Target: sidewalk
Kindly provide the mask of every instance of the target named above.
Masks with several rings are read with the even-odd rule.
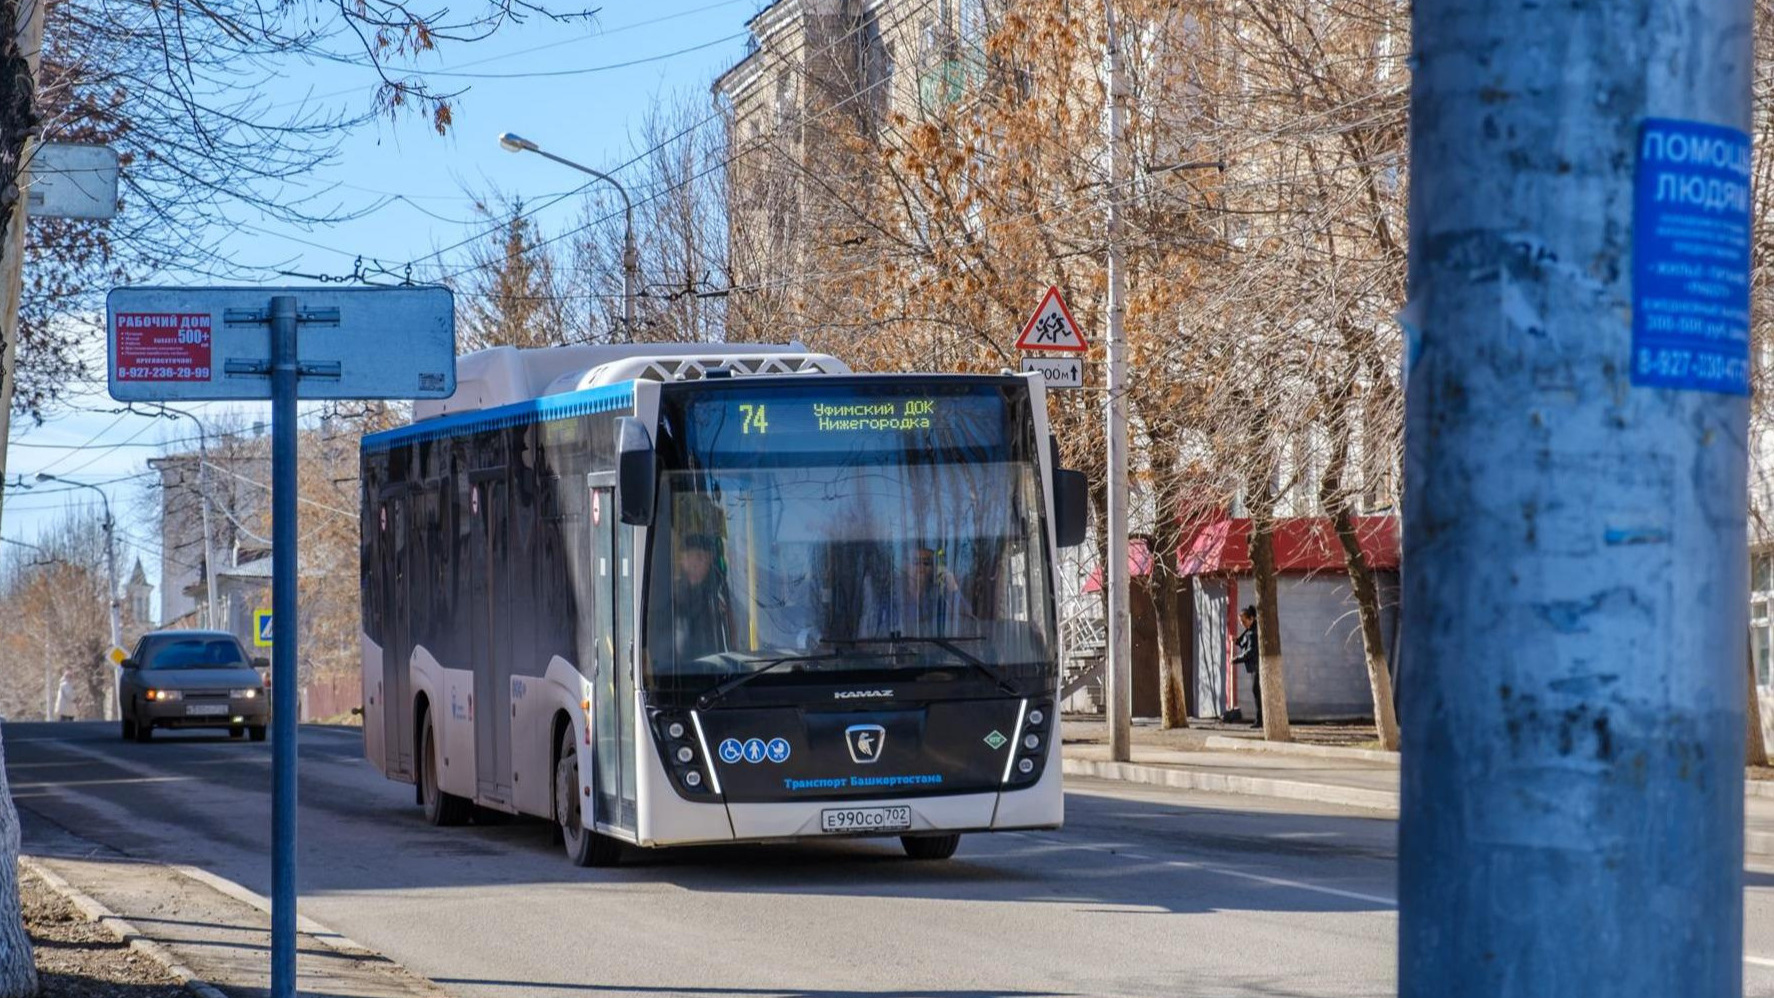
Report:
[[[1128,763],[1109,762],[1106,727],[1102,722],[1068,716],[1063,722],[1064,774],[1213,792],[1245,794],[1370,809],[1378,816],[1396,816],[1399,804],[1399,775],[1397,755],[1357,746],[1372,744],[1372,728],[1344,725],[1324,728],[1295,726],[1298,743],[1270,744],[1248,726],[1193,722],[1194,728],[1168,731],[1137,723],[1133,729],[1132,761]],[[1774,780],[1745,780],[1746,853],[1774,857]]]
[[[127,858],[23,812],[28,825],[22,870],[112,934],[122,945],[154,962],[189,993],[204,998],[257,998],[268,992],[269,921],[267,901],[236,884],[195,868],[166,866]],[[298,992],[318,998],[445,998],[442,990],[375,953],[304,918],[298,918]]]

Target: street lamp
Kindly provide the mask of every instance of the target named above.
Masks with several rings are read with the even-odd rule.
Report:
[[[114,535],[114,524],[107,494],[98,486],[62,478],[43,472],[34,476],[39,483],[55,481],[81,488],[91,489],[101,496],[105,512],[104,527],[106,538],[106,553],[107,573],[110,604],[110,638],[112,647],[121,647],[121,612],[116,571]],[[106,720],[113,720],[116,685],[114,680],[107,694],[106,711]]]
[[[616,188],[624,201],[625,229],[623,260],[623,315],[628,337],[632,339],[635,333],[635,289],[638,283],[638,255],[635,247],[632,206],[628,193],[614,177],[543,150],[537,144],[508,131],[499,137],[499,143],[506,150],[515,153],[530,152],[607,182]]]
[[[218,602],[216,576],[217,568],[214,549],[210,507],[211,502],[207,474],[207,430],[201,420],[193,413],[162,405],[161,411],[168,416],[181,416],[192,420],[198,428],[200,447],[199,467],[200,473],[200,508],[204,547],[204,574],[206,585],[205,624],[212,630],[217,629],[216,619]]]

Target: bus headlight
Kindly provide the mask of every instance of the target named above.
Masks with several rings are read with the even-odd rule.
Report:
[[[686,733],[686,728],[682,722],[673,720],[667,726],[667,734],[670,739],[682,739]],[[680,761],[689,761],[687,758]]]
[[[686,745],[679,747],[676,751],[676,757],[678,762],[685,764],[689,764],[694,760],[695,754],[692,748]]]
[[[683,779],[686,785],[693,788],[699,788],[702,782],[702,776],[700,772],[695,770],[691,770],[684,775]]]

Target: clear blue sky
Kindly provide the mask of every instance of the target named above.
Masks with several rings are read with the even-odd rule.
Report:
[[[500,132],[514,131],[561,155],[599,169],[619,164],[635,153],[642,120],[660,97],[686,98],[713,113],[708,87],[715,77],[745,54],[744,25],[765,0],[654,0],[648,3],[606,2],[592,23],[565,25],[534,17],[483,42],[447,44],[414,66],[441,74],[430,78],[438,91],[465,88],[455,102],[453,129],[441,138],[418,116],[376,123],[345,140],[336,163],[312,177],[316,188],[334,184],[341,203],[379,207],[371,216],[322,231],[306,231],[242,217],[227,247],[238,262],[263,267],[267,283],[308,283],[275,275],[275,268],[317,274],[346,275],[358,254],[394,269],[487,230],[491,222],[474,211],[473,196],[497,188],[534,206],[579,186],[585,177],[534,155],[505,153],[495,141]],[[102,344],[95,341],[91,369],[99,378],[76,388],[70,408],[40,427],[15,419],[6,468],[9,481],[46,471],[106,489],[125,541],[122,571],[139,555],[153,582],[158,576],[157,528],[140,501],[145,460],[159,452],[148,443],[191,435],[191,424],[102,411],[116,407],[104,392]],[[368,68],[322,62],[291,65],[276,97],[279,102],[312,98],[355,109],[369,106],[377,79]],[[50,484],[8,491],[0,520],[0,537],[32,541],[73,502],[97,505],[95,492]],[[544,231],[558,231],[578,216],[578,198],[567,198],[535,215]],[[414,280],[436,280],[438,266],[462,262],[461,249],[421,262]],[[266,418],[250,406],[234,405],[252,418]]]

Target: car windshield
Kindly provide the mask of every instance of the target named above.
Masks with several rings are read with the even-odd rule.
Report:
[[[153,644],[148,651],[143,667],[152,670],[185,669],[227,669],[248,667],[248,662],[237,642],[227,638],[190,638],[160,641]]]
[[[943,669],[995,678],[1004,667],[1048,662],[1051,651],[1039,475],[1016,434],[1006,428],[1006,399],[994,393],[929,400],[935,429],[906,434],[897,425],[861,436],[832,434],[830,416],[796,436],[790,399],[754,402],[749,433],[744,413],[726,420],[737,404],[720,401],[714,411],[690,405],[692,462],[702,467],[665,473],[648,611],[649,678],[656,684],[695,692],[767,668],[773,676],[892,669]],[[819,413],[894,409],[886,423],[903,422],[906,402],[869,398],[817,403]]]

